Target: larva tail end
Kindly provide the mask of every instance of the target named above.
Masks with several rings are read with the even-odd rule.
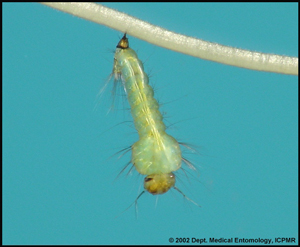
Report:
[[[125,33],[121,40],[119,42],[116,47],[121,49],[125,49],[129,48],[129,44],[128,39],[126,36],[126,33]]]

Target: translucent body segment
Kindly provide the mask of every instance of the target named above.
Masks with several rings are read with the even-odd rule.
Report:
[[[160,134],[156,136],[149,135],[143,137],[132,146],[132,162],[135,166],[138,172],[147,175],[154,174],[169,173],[178,170],[181,166],[181,151],[178,142],[171,136],[165,133],[166,134]]]

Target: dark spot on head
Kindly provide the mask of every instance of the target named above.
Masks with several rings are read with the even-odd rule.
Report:
[[[146,182],[148,182],[154,179],[152,178],[147,177],[143,180]]]

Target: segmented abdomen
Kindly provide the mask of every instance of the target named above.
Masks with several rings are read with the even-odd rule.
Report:
[[[158,103],[154,98],[154,93],[152,88],[149,84],[149,80],[147,75],[144,71],[142,62],[138,59],[136,53],[132,49],[128,48],[117,55],[119,55],[116,61],[120,61],[119,66],[123,79],[123,81],[128,100],[131,107],[131,113],[134,120],[135,126],[137,130],[140,137],[156,132],[165,132],[165,126],[162,120],[163,118],[159,111],[159,107]]]
[[[117,49],[115,56],[115,61],[114,70],[115,74],[121,75],[122,82],[124,86],[131,109],[131,113],[140,138],[132,147],[132,162],[139,173],[148,175],[155,174],[163,174],[178,170],[181,165],[181,151],[178,142],[171,136],[165,132],[166,128],[163,122],[163,118],[159,110],[159,104],[154,98],[154,94],[153,90],[149,84],[149,80],[147,75],[144,71],[142,62],[138,58],[136,52],[129,48],[124,49]]]

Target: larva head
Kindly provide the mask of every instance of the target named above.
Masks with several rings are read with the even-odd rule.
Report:
[[[172,173],[168,173],[166,174],[158,174],[148,175],[144,180],[144,188],[150,193],[154,195],[161,194],[165,193],[166,192],[175,185],[175,175]]]

